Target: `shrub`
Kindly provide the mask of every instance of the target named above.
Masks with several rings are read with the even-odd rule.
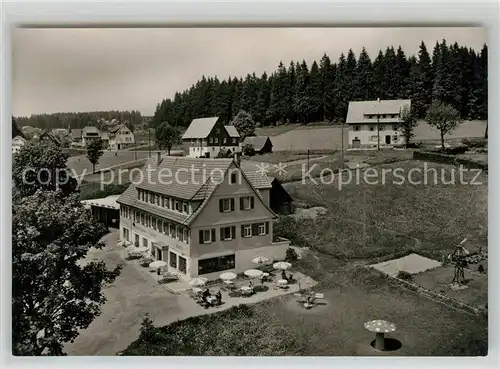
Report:
[[[487,145],[488,141],[485,139],[470,139],[466,138],[461,141],[461,143],[464,145],[470,148],[483,148],[487,147]]]
[[[413,279],[412,274],[405,271],[399,271],[397,275],[397,278],[407,281],[411,281]]]
[[[286,251],[285,261],[294,261],[298,259],[298,256],[295,250],[294,249],[289,247]]]
[[[247,144],[242,147],[242,151],[245,156],[253,156],[255,155],[255,151],[252,145]]]
[[[151,262],[153,262],[153,258],[149,256],[144,256],[146,257],[142,257],[142,258],[139,263],[140,263],[140,266],[144,267],[148,267]]]
[[[485,271],[485,270],[482,264],[481,263],[478,267],[477,271],[480,273],[484,273]]]
[[[297,221],[291,216],[279,216],[279,218],[274,222],[273,227],[273,232],[275,237],[282,237],[287,239],[291,241],[295,245],[305,247],[308,245],[307,241],[299,230],[299,225]]]
[[[463,154],[469,150],[469,147],[464,145],[460,145],[458,146],[451,147],[449,148],[445,148],[444,152],[442,149],[443,148],[436,149],[435,152],[439,152],[443,153],[450,155],[456,155]]]

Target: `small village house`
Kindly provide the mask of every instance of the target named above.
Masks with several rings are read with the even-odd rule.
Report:
[[[83,146],[82,135],[83,137],[83,130],[81,129],[70,129],[70,136],[72,140],[72,146],[79,147]]]
[[[266,176],[258,174],[256,170],[246,172],[242,170],[237,159],[202,159],[166,156],[162,158],[159,153],[146,164],[156,170],[149,169],[142,182],[132,184],[117,200],[120,205],[120,238],[148,248],[153,256],[168,263],[168,271],[178,274],[180,278],[186,280],[199,276],[216,279],[222,271],[240,272],[252,267],[252,259],[258,256],[264,256],[274,260],[284,260],[290,241],[273,236],[273,219],[277,216],[270,207],[270,193],[272,185]],[[171,175],[170,180],[163,178],[163,183],[159,184],[159,176],[164,176],[166,169]]]
[[[82,141],[82,146],[87,146],[93,141],[99,139],[101,139],[101,133],[97,127],[91,126],[87,126],[83,128]]]
[[[61,142],[60,141],[55,135],[50,132],[44,132],[39,136],[38,140],[40,144],[45,145],[49,145],[53,144],[59,146],[61,146]]]
[[[27,143],[27,140],[21,135],[16,135],[12,140],[12,153],[16,153],[20,151],[23,146]]]
[[[366,148],[377,148],[380,143],[381,147],[391,147],[394,145],[404,144],[405,140],[399,128],[401,110],[405,107],[410,108],[411,100],[376,100],[374,101],[352,101],[349,103],[346,123],[349,126],[348,131],[348,136],[349,148],[355,149]]]
[[[120,150],[126,147],[132,146],[135,142],[135,138],[134,135],[128,127],[123,124],[117,126],[109,129],[107,133],[109,140],[109,146],[111,150]]]
[[[214,158],[219,156],[219,152],[222,156],[231,155],[236,152],[241,152],[240,141],[240,136],[234,126],[225,126],[222,119],[218,117],[204,118],[194,119],[182,137],[183,141],[189,148],[187,156],[193,158]]]
[[[250,136],[245,138],[243,142],[243,146],[249,145],[253,148],[256,154],[260,154],[271,153],[273,149],[273,146],[271,141],[269,137],[267,136]]]

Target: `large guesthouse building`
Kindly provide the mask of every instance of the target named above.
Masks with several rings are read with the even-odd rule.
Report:
[[[225,126],[222,119],[217,117],[204,118],[194,119],[182,137],[183,141],[189,148],[187,156],[193,158],[215,158],[219,156],[219,153],[224,156],[231,155],[237,152],[241,152],[240,141],[240,136],[234,126]]]
[[[390,147],[394,145],[404,144],[405,140],[399,128],[401,112],[404,107],[410,108],[411,100],[376,100],[374,101],[353,101],[349,103],[346,122],[349,126],[348,136],[349,148],[355,149],[364,148]]]
[[[270,192],[273,186],[265,175],[261,175],[255,170],[242,170],[237,159],[201,159],[181,157],[162,157],[158,154],[143,167],[143,179],[131,185],[117,200],[120,206],[120,239],[129,241],[138,246],[146,246],[155,259],[167,262],[169,271],[177,274],[182,280],[200,276],[216,280],[222,271],[240,272],[252,267],[252,259],[258,256],[265,256],[272,260],[283,260],[290,241],[273,237],[273,220],[276,216],[270,207]]]

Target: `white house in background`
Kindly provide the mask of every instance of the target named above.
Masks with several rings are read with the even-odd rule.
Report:
[[[194,119],[182,137],[183,142],[189,146],[189,151],[187,156],[193,158],[216,158],[220,153],[225,154],[233,154],[236,152],[241,152],[240,140],[240,136],[234,126],[225,126],[222,120],[217,117],[204,118]]]
[[[27,140],[23,137],[19,135],[16,135],[12,140],[12,153],[16,153],[20,151],[20,150],[27,142]]]
[[[101,139],[101,133],[97,127],[91,126],[87,126],[83,128],[82,141],[82,146],[86,146],[91,142],[98,139]]]
[[[135,143],[135,136],[126,125],[121,124],[113,128],[108,130],[109,140],[109,147],[113,150],[119,150],[132,145]]]
[[[346,122],[349,126],[348,135],[349,148],[376,148],[380,141],[380,147],[388,147],[404,143],[405,139],[399,128],[400,118],[400,113],[404,107],[410,108],[411,104],[411,100],[376,100],[372,101],[353,101],[349,103]]]

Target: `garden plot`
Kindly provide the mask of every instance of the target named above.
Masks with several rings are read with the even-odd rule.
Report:
[[[413,253],[406,256],[400,258],[387,261],[372,265],[370,266],[392,277],[396,277],[399,272],[405,272],[411,274],[421,273],[422,272],[439,267],[443,264],[435,260],[418,255],[418,254]]]

